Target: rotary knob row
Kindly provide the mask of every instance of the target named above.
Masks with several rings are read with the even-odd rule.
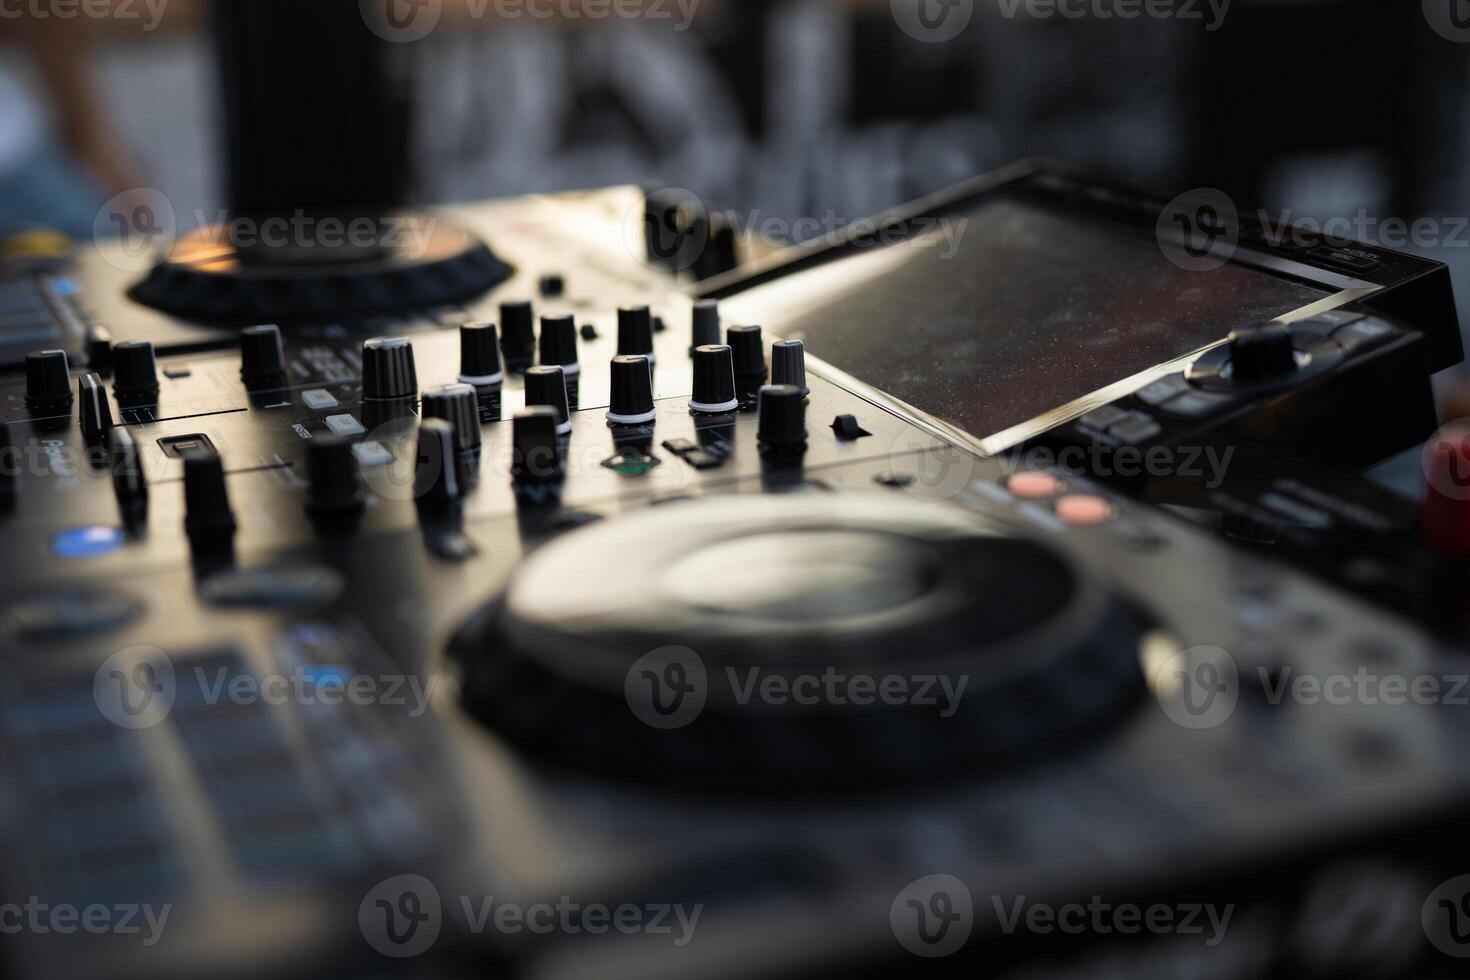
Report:
[[[133,341],[112,346],[114,389],[120,402],[131,407],[157,403],[159,388],[153,344],[145,341]],[[69,411],[74,399],[68,357],[63,350],[48,350],[29,354],[26,359],[26,401],[35,410]]]

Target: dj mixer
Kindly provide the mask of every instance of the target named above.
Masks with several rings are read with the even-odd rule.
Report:
[[[1470,694],[1458,616],[1429,616],[1420,583],[1435,582],[1436,609],[1459,608],[1465,502],[1432,479],[1425,511],[1361,476],[1364,467],[1435,436],[1430,374],[1461,357],[1444,267],[1379,249],[1270,240],[1244,221],[1211,271],[1183,269],[1156,235],[1169,201],[1071,168],[1027,162],[888,215],[835,241],[778,252],[694,283],[658,240],[688,216],[633,188],[508,200],[424,216],[465,248],[448,262],[374,272],[386,314],[323,315],[337,286],[266,279],[242,306],[220,297],[253,270],[198,253],[143,277],[117,242],[50,251],[14,242],[2,282],[5,582],[0,589],[0,975],[69,977],[477,975],[638,977],[942,973],[1023,976],[1411,975],[1470,953],[1459,931]],[[1086,930],[1027,914],[1069,905],[1176,912],[1170,930],[1093,915]]]

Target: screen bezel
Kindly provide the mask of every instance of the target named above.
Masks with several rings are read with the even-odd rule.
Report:
[[[919,219],[961,215],[999,196],[1020,193],[1062,213],[1076,212],[1079,220],[1103,219],[1123,235],[1137,235],[1145,227],[1154,234],[1153,222],[1140,224],[1139,214],[1160,214],[1169,203],[1159,195],[1107,181],[1079,169],[1042,161],[1024,161],[974,179],[955,188],[881,214],[848,233],[829,236],[826,240],[789,247],[725,276],[702,283],[696,293],[701,297],[736,301],[759,288],[873,248],[880,235],[893,236],[895,229],[923,226]],[[816,352],[807,352],[813,372],[947,440],[961,443],[986,456],[1005,452],[1096,409],[1131,394],[1159,378],[1182,371],[1200,355],[1227,342],[1225,337],[1113,382],[1016,425],[988,434],[972,433],[940,419],[822,360]],[[1293,323],[1372,297],[1402,277],[1366,274],[1348,275],[1238,240],[1215,245],[1223,261],[1279,278],[1298,281],[1326,292],[1322,299],[1279,315],[1274,322]]]

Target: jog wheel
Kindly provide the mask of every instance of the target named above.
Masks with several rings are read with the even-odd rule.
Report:
[[[231,243],[231,234],[218,226],[198,229],[182,237],[171,253],[129,292],[133,300],[181,319],[225,325],[316,323],[413,311],[466,301],[480,295],[506,279],[512,272],[486,245],[463,228],[431,214],[403,214],[375,220],[373,230],[365,231],[345,221],[326,243],[242,249]],[[269,226],[262,223],[262,239]],[[359,238],[371,245],[354,244]]]
[[[1139,625],[1103,586],[1047,545],[1002,531],[961,510],[882,496],[732,497],[657,509],[577,530],[536,551],[519,566],[502,597],[461,631],[454,644],[470,708],[491,727],[528,749],[595,772],[675,781],[817,787],[929,776],[1011,764],[1090,732],[1121,716],[1144,687],[1138,659]]]

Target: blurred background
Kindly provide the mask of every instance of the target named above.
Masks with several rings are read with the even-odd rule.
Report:
[[[1023,156],[1051,155],[1172,188],[1219,187],[1244,206],[1295,218],[1351,218],[1372,237],[1385,219],[1441,218],[1434,233],[1407,247],[1454,265],[1461,297],[1470,295],[1470,233],[1456,219],[1470,214],[1470,181],[1460,163],[1470,142],[1466,100],[1470,5],[1459,0],[978,0],[395,0],[415,27],[402,59],[414,79],[413,196],[424,204],[623,183],[680,187],[777,229],[814,217],[818,228],[864,216]],[[0,5],[0,220],[6,228],[41,221],[84,235],[105,198],[131,187],[153,187],[171,199],[183,226],[218,217],[224,200],[215,79],[201,0],[8,0]],[[62,18],[65,5],[91,12]]]

